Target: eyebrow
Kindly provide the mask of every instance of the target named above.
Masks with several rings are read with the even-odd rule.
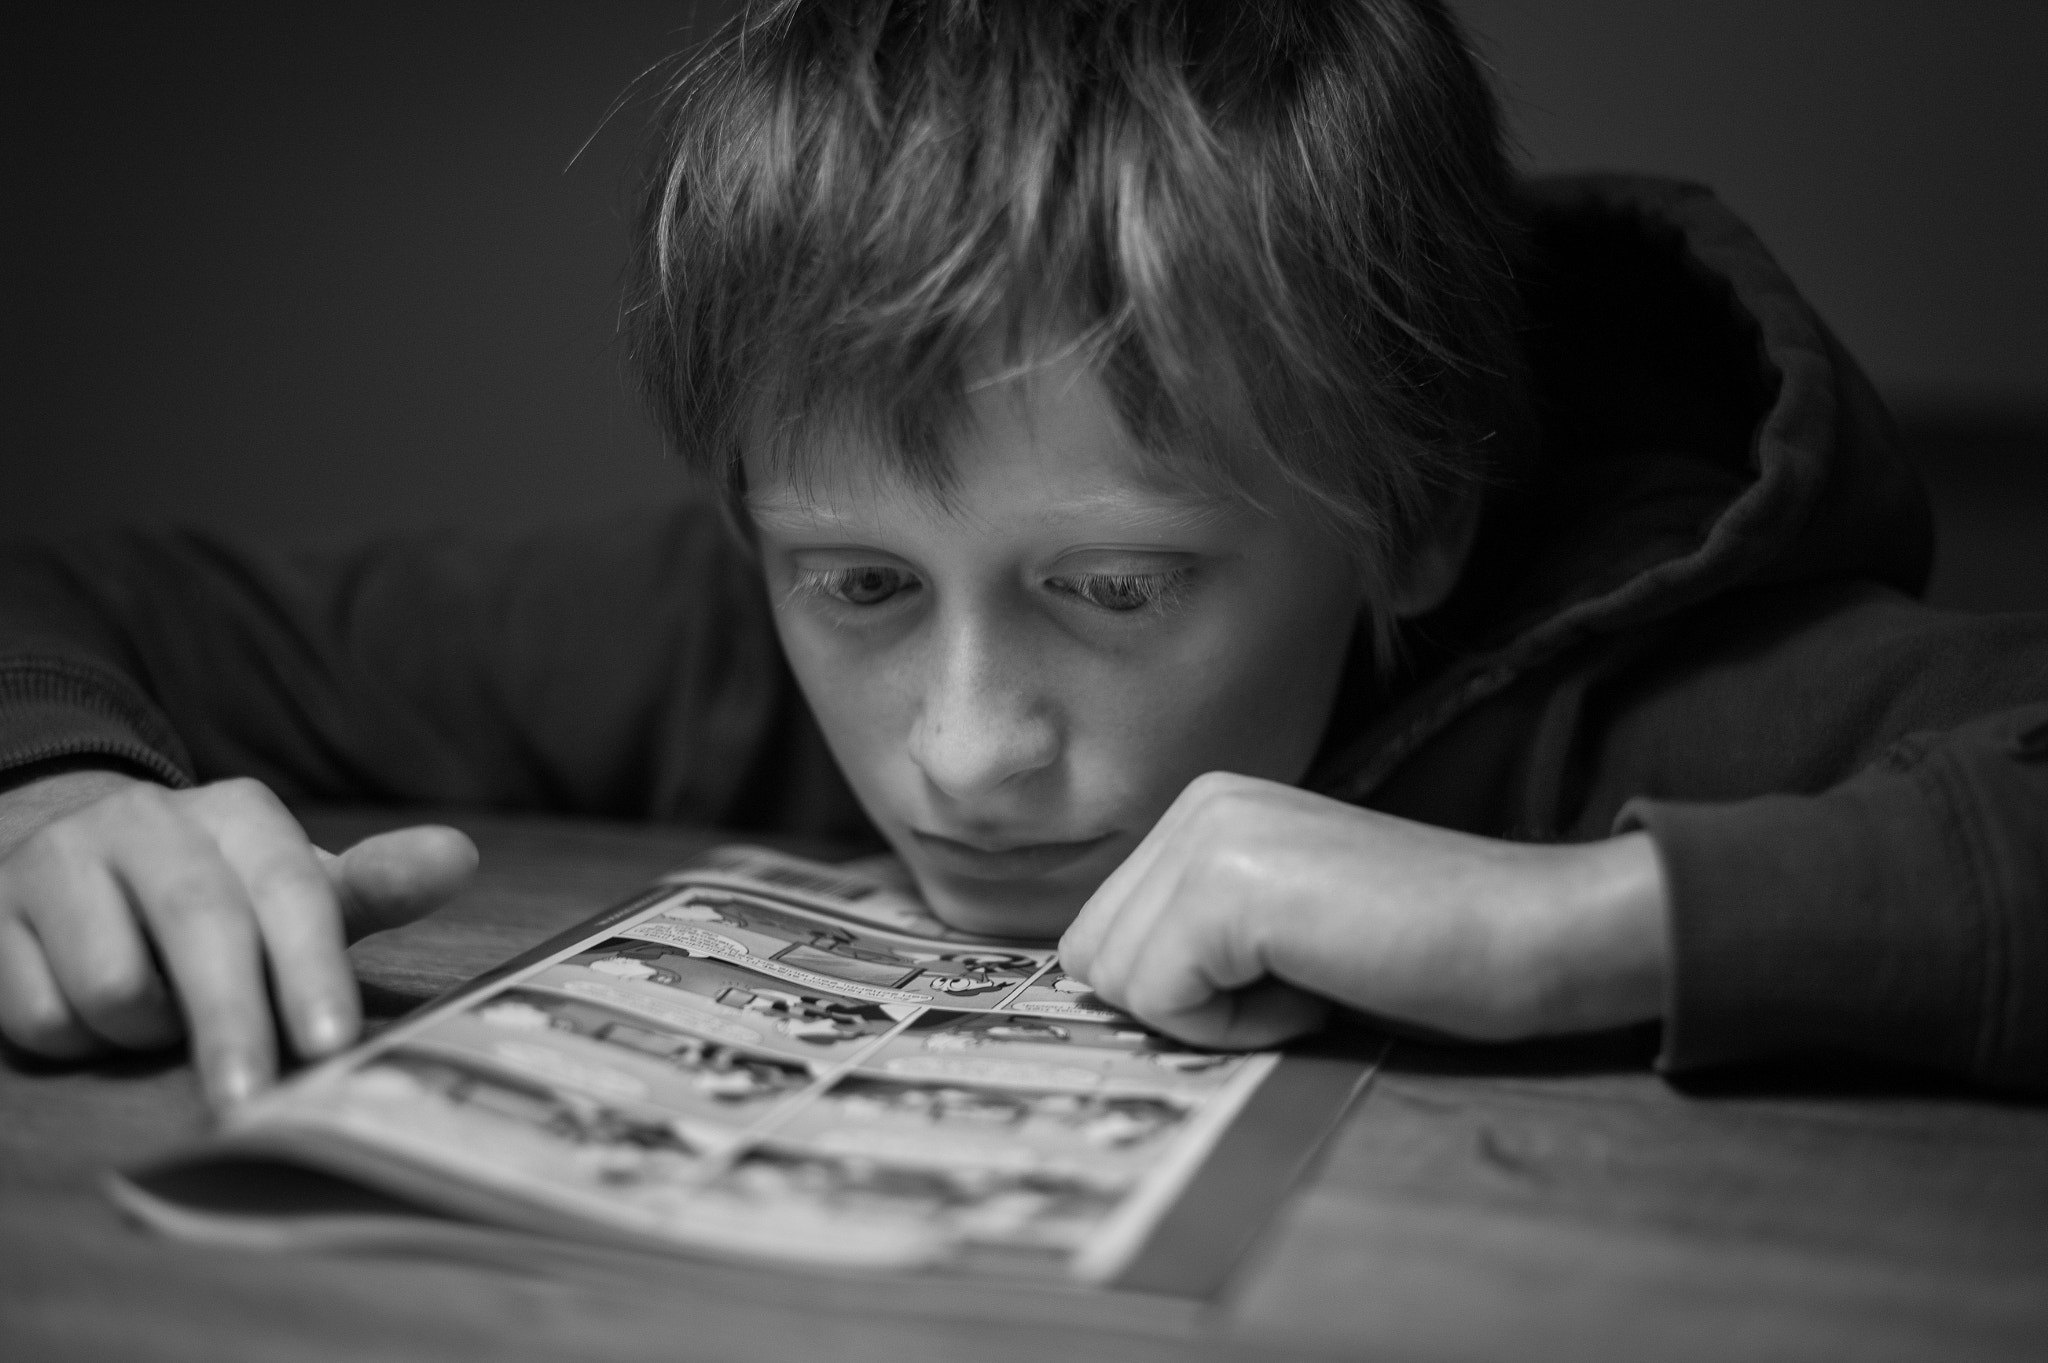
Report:
[[[1217,494],[1176,491],[1151,492],[1137,497],[1107,492],[1060,501],[1049,508],[1050,516],[1113,520],[1136,532],[1186,533],[1210,529],[1227,522],[1244,510],[1258,510],[1249,500],[1233,500]],[[750,492],[744,499],[745,510],[757,526],[765,530],[798,533],[858,528],[861,518],[842,511],[821,500],[810,500],[782,490],[769,494]]]

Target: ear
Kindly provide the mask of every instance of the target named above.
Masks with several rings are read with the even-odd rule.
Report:
[[[1434,533],[1418,546],[1391,594],[1390,605],[1396,618],[1407,619],[1423,616],[1442,604],[1458,584],[1477,532],[1481,499],[1476,492],[1469,492],[1437,518]]]

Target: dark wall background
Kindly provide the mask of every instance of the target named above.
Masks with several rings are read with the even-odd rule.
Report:
[[[641,71],[725,13],[726,2],[406,6],[46,6],[5,45],[10,121],[5,282],[7,413],[0,533],[75,529],[112,520],[198,522],[278,541],[445,523],[498,524],[587,515],[663,495],[673,481],[627,390],[612,341],[625,232],[621,186],[644,110],[605,115]],[[1937,595],[1973,605],[2048,605],[2048,79],[2048,7],[2025,0],[1958,0],[1940,5],[1833,0],[1458,0],[1496,67],[1532,167],[1625,166],[1706,179],[1750,217],[1891,396],[1933,480],[1947,537]]]
[[[1706,181],[1750,221],[1888,395],[1933,494],[1939,544],[1932,600],[1978,609],[2048,609],[2048,74],[2048,6],[2033,0],[1711,0],[1454,0],[1494,65],[1528,164],[1536,168],[1609,167],[1641,169]]]
[[[10,51],[8,85],[23,101],[10,142],[7,328],[12,395],[0,529],[68,528],[108,519],[201,522],[277,539],[453,521],[491,523],[594,513],[665,491],[669,473],[624,386],[612,342],[625,231],[621,182],[644,119],[605,115],[639,72],[686,41],[695,6],[672,3],[541,4],[194,6],[45,5]]]

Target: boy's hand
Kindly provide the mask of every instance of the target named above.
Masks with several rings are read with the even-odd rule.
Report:
[[[228,1105],[264,1087],[276,1073],[272,1000],[294,1049],[306,1058],[330,1053],[353,1040],[360,1026],[360,998],[344,951],[349,940],[417,918],[453,893],[476,866],[475,846],[457,830],[423,826],[370,837],[337,857],[312,846],[276,796],[255,780],[230,780],[181,792],[97,770],[51,777],[0,795],[0,1033],[27,1052],[59,1059],[83,1058],[111,1049],[154,1049],[188,1036],[204,1086],[216,1105]]]
[[[1659,1015],[1665,997],[1667,900],[1660,863],[1647,835],[1638,833],[1587,845],[1533,845],[1486,839],[1399,819],[1256,778],[1216,773],[1193,781],[1140,845],[1093,895],[1061,941],[1062,964],[1107,1000],[1155,1027],[1194,1044],[1232,1048],[1267,1046],[1321,1025],[1330,998],[1382,1017],[1476,1039],[1498,1040],[1627,1024]]]

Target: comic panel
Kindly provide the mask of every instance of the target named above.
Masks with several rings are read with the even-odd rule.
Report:
[[[670,878],[683,885],[710,876],[733,875],[772,886],[778,891],[794,894],[830,914],[915,937],[947,941],[980,940],[951,928],[930,915],[902,863],[888,854],[838,863],[822,863],[751,845],[727,845],[709,851],[697,865]]]
[[[515,986],[409,1036],[407,1045],[452,1049],[487,1059],[494,1064],[601,1099],[651,1106],[671,1114],[700,1144],[721,1149],[736,1140],[739,1132],[815,1082],[814,1070],[803,1062],[702,1037],[643,1015],[570,994]]]
[[[524,983],[653,1020],[698,1036],[799,1062],[818,1072],[861,1051],[919,1009],[919,1005],[869,1002],[840,992],[798,987],[785,979],[764,975],[729,961],[699,955],[668,944],[615,937],[539,971]]]
[[[1222,1087],[1244,1064],[1245,1056],[1199,1051],[1134,1024],[1063,1020],[1008,1014],[950,1014],[926,1013],[861,1060],[857,1068],[866,1075],[967,1084],[1070,1090],[1111,1089],[1203,1095]]]
[[[734,891],[701,887],[690,889],[652,915],[620,931],[619,935],[694,955],[743,963],[750,969],[800,987],[830,990],[875,1003],[942,1006],[964,1009],[993,1008],[1035,974],[1050,957],[1050,952],[921,941],[812,914]]]
[[[1116,1189],[1069,1176],[968,1166],[920,1166],[768,1146],[752,1150],[701,1193],[691,1212],[697,1228],[736,1248],[871,1269],[925,1266],[964,1270],[997,1267],[1013,1272],[1064,1273],[1074,1254],[1118,1207]]]
[[[1055,965],[1003,1005],[1004,1011],[1055,1019],[1136,1025],[1135,1020],[1098,997],[1086,983],[1068,975],[1061,967]]]
[[[961,1086],[847,1075],[776,1127],[773,1140],[817,1152],[936,1166],[964,1165],[1084,1179],[1108,1187],[1128,1186],[1144,1174],[1187,1123],[1199,1100],[1187,1095],[1087,1092]]]
[[[444,1054],[394,1048],[303,1092],[293,1105],[298,1113],[331,1120],[350,1132],[454,1168],[465,1178],[483,1177],[526,1190],[542,1189],[597,1197],[638,1222],[671,1218],[717,1166],[714,1156],[674,1122]]]

